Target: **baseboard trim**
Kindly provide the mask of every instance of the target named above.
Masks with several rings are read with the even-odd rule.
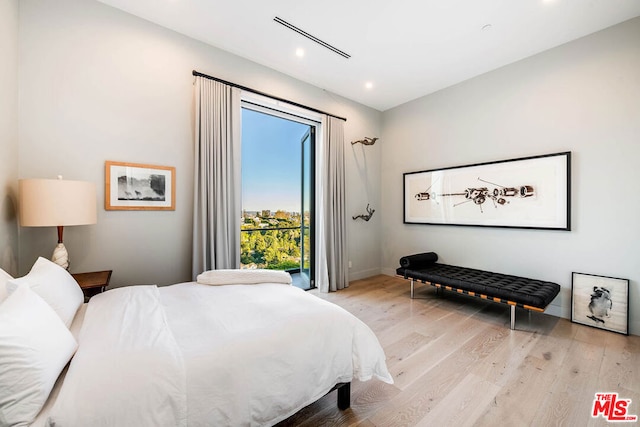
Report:
[[[349,271],[349,281],[365,279],[366,278],[382,274],[380,269],[378,268],[373,268],[375,269],[360,270],[362,271],[354,272]]]

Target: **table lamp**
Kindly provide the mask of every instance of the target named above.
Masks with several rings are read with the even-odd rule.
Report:
[[[59,175],[57,179],[25,179],[19,180],[19,217],[21,226],[30,227],[43,227],[56,226],[58,233],[58,244],[53,252],[52,261],[66,269],[70,266],[68,253],[63,243],[63,226],[96,224],[97,220],[97,212],[96,185],[91,182],[64,180]]]

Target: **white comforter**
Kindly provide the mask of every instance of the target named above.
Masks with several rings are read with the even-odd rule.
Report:
[[[328,392],[336,383],[376,378],[392,384],[392,378],[386,367],[384,353],[375,335],[365,324],[341,308],[294,287],[276,284],[215,286],[186,283],[162,288],[143,286],[115,289],[94,297],[89,304],[79,339],[79,347],[49,417],[49,424],[55,426],[237,426],[272,425],[286,418]]]

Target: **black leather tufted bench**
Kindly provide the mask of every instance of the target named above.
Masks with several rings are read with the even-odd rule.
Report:
[[[535,311],[543,312],[560,291],[560,286],[554,283],[474,269],[437,263],[437,255],[432,252],[403,257],[400,261],[401,267],[396,270],[397,274],[411,281],[411,298],[414,298],[414,284],[415,280],[443,289],[510,305],[511,309],[511,329],[515,329],[515,306]]]

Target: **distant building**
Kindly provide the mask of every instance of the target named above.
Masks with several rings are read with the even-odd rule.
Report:
[[[291,214],[283,210],[277,210],[274,216],[276,219],[280,219],[289,220],[291,216]]]

